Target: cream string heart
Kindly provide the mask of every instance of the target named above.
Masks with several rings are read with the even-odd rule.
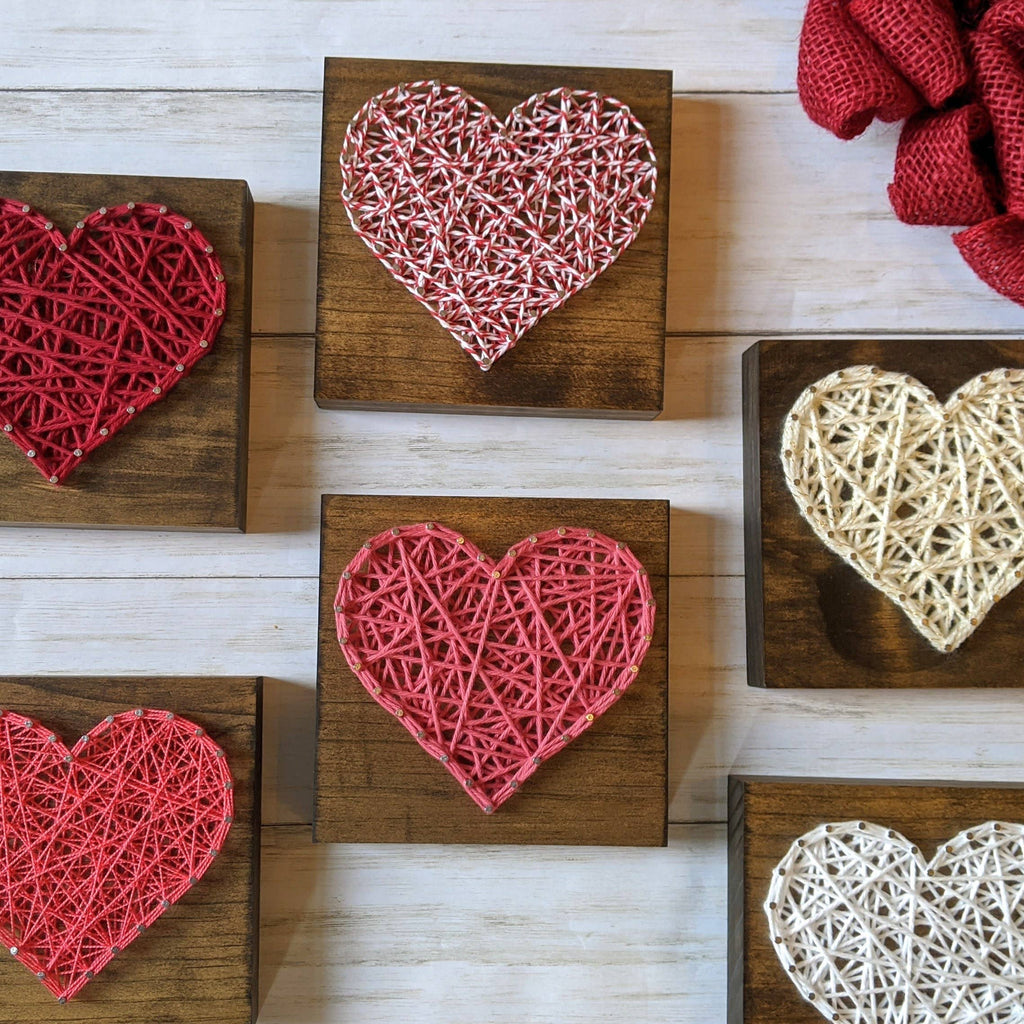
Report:
[[[1024,370],[995,368],[958,387],[945,404],[913,377],[868,366],[853,366],[830,374],[805,389],[785,419],[781,456],[787,484],[804,518],[825,545],[904,610],[914,628],[939,651],[950,652],[966,641],[994,604],[1015,588],[1024,571]]]
[[[645,129],[623,102],[594,92],[564,88],[531,96],[500,124],[487,106],[458,88],[429,80],[398,85],[370,99],[349,123],[341,156],[342,202],[355,231],[375,255],[485,371],[543,317],[592,282],[634,241],[652,206],[656,184],[656,157]]]
[[[107,716],[69,749],[45,726],[11,710],[0,713],[0,941],[63,1003],[75,995],[208,872],[222,848],[233,821],[233,784],[224,751],[199,726],[169,711],[141,708]]]
[[[348,663],[373,699],[407,729],[426,752],[439,761],[486,814],[500,806],[545,762],[586,731],[615,704],[637,676],[652,639],[655,609],[647,572],[625,544],[584,528],[562,527],[533,535],[515,544],[499,562],[492,561],[463,536],[437,523],[392,528],[366,542],[342,574],[335,603],[338,637]]]
[[[774,870],[764,906],[772,942],[782,966],[803,997],[828,1020],[848,1024],[1014,1024],[1024,1019],[1024,825],[986,822],[948,840],[927,864],[918,849],[897,832],[866,821],[822,824],[796,841]]]

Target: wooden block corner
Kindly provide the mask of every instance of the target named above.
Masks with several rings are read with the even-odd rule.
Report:
[[[663,408],[672,81],[671,71],[328,58],[325,63],[318,266],[315,399],[319,407],[411,411],[460,412],[636,419],[653,419]],[[649,132],[658,160],[658,182],[654,205],[636,241],[593,285],[544,318],[485,374],[375,258],[352,230],[341,206],[339,159],[348,122],[367,100],[397,83],[434,78],[461,86],[486,103],[499,119],[532,94],[565,85],[610,94],[627,103]]]
[[[5,997],[0,1003],[0,1024],[52,1024],[53,1020],[121,1024],[160,1020],[166,1024],[255,1024],[258,999],[260,860],[260,789],[262,717],[262,679],[250,677],[59,677],[0,677],[0,706],[47,724],[69,745],[106,715],[139,706],[172,710],[201,725],[227,754],[234,784],[234,822],[221,854],[193,890],[174,905],[66,1005],[58,1006],[54,998],[19,962],[8,957],[0,961]]]
[[[314,836],[317,842],[381,842],[664,846],[667,841],[667,716],[668,502],[600,500],[326,495],[323,499],[317,709],[317,753]],[[389,527],[433,520],[458,529],[483,550],[497,557],[524,536],[566,524],[586,525],[626,542],[647,569],[658,608],[654,638],[636,681],[594,727],[537,771],[510,800],[488,816],[461,791],[459,784],[368,696],[349,669],[337,641],[333,607],[340,574],[364,541]]]
[[[973,825],[992,820],[1024,822],[1024,788],[1020,784],[789,778],[785,777],[730,776],[729,827],[728,1024],[819,1024],[822,1012],[804,1000],[783,969],[772,946],[762,905],[768,889],[771,873],[795,840],[815,827],[828,822],[864,820],[892,828],[917,845],[926,859],[930,859],[941,843]]]
[[[952,653],[940,653],[916,632],[901,610],[819,541],[799,512],[788,489],[778,448],[785,416],[805,388],[827,374],[847,366],[864,364],[909,374],[933,390],[941,402],[959,385],[990,368],[1024,366],[1024,340],[953,340],[924,338],[889,340],[809,339],[773,339],[760,341],[743,355],[744,514],[748,683],[752,686],[826,688],[1016,687],[1024,685],[1024,586],[1016,589],[995,605],[977,631]]]
[[[48,215],[64,232],[97,208],[133,201],[158,202],[193,219],[213,246],[222,263],[228,286],[226,316],[212,349],[175,388],[88,457],[59,488],[47,483],[16,446],[6,441],[0,444],[0,524],[107,527],[244,532],[246,515],[253,202],[247,183],[241,180],[0,171],[0,196],[21,200]]]

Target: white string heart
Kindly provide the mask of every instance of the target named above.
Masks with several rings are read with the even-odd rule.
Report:
[[[897,832],[866,821],[822,824],[795,841],[773,872],[765,907],[773,946],[784,969],[804,998],[827,1019],[842,1024],[1020,1024],[1024,1019],[1024,825],[991,821],[962,832],[945,844],[927,864],[917,847]]]

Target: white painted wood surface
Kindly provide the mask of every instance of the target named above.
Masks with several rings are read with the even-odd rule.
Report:
[[[842,145],[806,122],[791,91],[802,0],[515,0],[474,4],[440,0],[185,0],[141,4],[118,0],[4,0],[0,50],[0,163],[4,168],[245,177],[257,200],[250,534],[238,537],[0,529],[0,607],[5,608],[4,672],[259,673],[268,677],[264,811],[264,1021],[280,1024],[632,1021],[716,1024],[725,1014],[725,778],[729,771],[1022,780],[1016,692],[764,693],[746,688],[743,659],[739,354],[757,335],[831,333],[1021,334],[1024,311],[987,291],[962,264],[944,229],[907,228],[893,220],[884,197],[897,131],[887,127]],[[671,842],[667,851],[314,847],[309,844],[315,663],[318,498],[328,490],[660,497],[673,500]],[[666,415],[654,424],[319,412],[311,396],[321,63],[325,54],[672,67],[676,78]]]

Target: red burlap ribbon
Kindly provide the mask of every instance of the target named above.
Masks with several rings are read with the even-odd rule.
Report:
[[[875,118],[890,122],[904,119],[889,196],[895,214],[906,223],[969,226],[953,238],[963,257],[981,279],[1005,296],[1024,306],[1024,0],[809,0],[801,35],[797,86],[806,113],[818,124],[845,140],[860,135]]]

